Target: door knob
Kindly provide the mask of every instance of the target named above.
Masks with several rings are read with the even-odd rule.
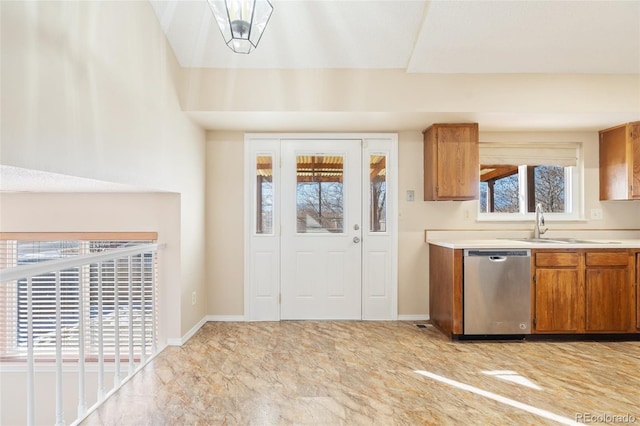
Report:
[[[360,242],[360,238],[356,236],[353,238],[353,242],[355,243],[359,243]]]

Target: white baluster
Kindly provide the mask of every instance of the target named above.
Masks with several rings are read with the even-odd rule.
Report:
[[[78,329],[78,365],[78,408],[77,410],[78,418],[81,418],[86,412],[87,408],[86,404],[85,387],[85,330],[84,291],[85,277],[87,266],[83,266],[78,270],[83,272],[80,277],[78,291],[78,324],[79,322]]]
[[[32,277],[27,278],[27,364],[27,425],[31,426],[35,424],[34,413],[35,390],[34,381],[35,372],[34,363],[34,348],[33,325],[33,288]]]
[[[128,328],[129,334],[129,369],[128,374],[129,376],[133,375],[135,367],[134,362],[134,352],[133,329],[133,294],[132,271],[132,257],[128,255],[128,300],[129,304],[128,308],[129,318]]]
[[[156,251],[153,251],[152,254],[151,269],[152,267],[151,288],[151,302],[152,316],[151,314],[152,322],[152,342],[151,340],[152,347],[151,351],[154,356],[156,353],[157,348],[156,345],[156,296],[155,292],[156,284]]]
[[[64,425],[63,395],[62,380],[62,338],[61,315],[61,274],[59,270],[55,274],[56,300],[56,422],[56,426]]]
[[[147,359],[146,350],[146,324],[145,317],[146,313],[145,304],[145,264],[144,260],[146,255],[143,252],[140,256],[140,288],[141,294],[140,298],[141,322],[141,363],[145,364]]]
[[[114,327],[115,349],[114,347],[115,355],[115,368],[114,383],[116,387],[120,385],[121,381],[120,372],[120,335],[119,312],[120,312],[119,305],[119,281],[117,271],[118,265],[117,258],[114,262]]]
[[[104,384],[104,349],[103,318],[103,291],[102,284],[103,286],[102,273],[102,262],[98,262],[98,339],[98,386],[97,395],[98,401],[103,401],[105,393]]]

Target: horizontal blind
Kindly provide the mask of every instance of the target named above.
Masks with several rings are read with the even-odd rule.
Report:
[[[533,166],[546,165],[551,166],[576,167],[578,163],[580,143],[565,143],[561,144],[553,143],[530,143],[524,144],[486,143],[479,143],[480,164],[487,165],[529,165]]]
[[[131,257],[131,277],[133,294],[129,299],[129,257],[60,271],[59,282],[61,293],[61,332],[63,353],[70,357],[78,352],[80,311],[84,310],[85,348],[85,357],[97,357],[98,337],[98,268],[102,268],[103,288],[102,298],[103,334],[106,355],[114,355],[115,323],[119,322],[120,340],[125,347],[129,341],[129,321],[133,321],[133,340],[136,347],[135,356],[140,355],[142,343],[149,349],[152,343],[150,339],[152,328],[157,325],[152,313],[152,287],[155,282],[155,266],[151,252]],[[97,253],[119,248],[148,243],[153,241],[106,240],[100,241],[28,241],[2,240],[0,244],[0,267],[5,268],[82,254]],[[2,284],[0,288],[0,358],[26,356],[28,323],[27,312],[27,279]],[[52,358],[55,353],[56,335],[56,273],[47,273],[33,278],[31,295],[33,311],[34,349],[36,356],[45,359]],[[81,301],[80,296],[81,286],[83,297]],[[119,321],[114,319],[117,314]]]
[[[18,301],[17,282],[10,282],[0,283],[0,356],[5,355],[14,356],[17,349],[17,329],[18,307]],[[0,269],[5,269],[17,266],[17,242],[9,240],[0,240]]]

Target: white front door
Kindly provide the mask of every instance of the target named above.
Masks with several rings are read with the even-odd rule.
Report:
[[[397,320],[397,246],[398,242],[397,179],[397,134],[246,134],[245,139],[245,225],[244,318],[249,321],[277,321],[283,319],[344,319]]]
[[[362,244],[361,148],[362,140],[353,140],[282,140],[281,150],[282,160],[281,177],[282,181],[281,236],[281,319],[362,319]]]

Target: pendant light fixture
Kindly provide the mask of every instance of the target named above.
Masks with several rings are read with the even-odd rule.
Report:
[[[247,54],[257,47],[272,13],[273,7],[269,0],[207,0],[212,10],[225,42],[230,49],[237,53],[243,53]]]

